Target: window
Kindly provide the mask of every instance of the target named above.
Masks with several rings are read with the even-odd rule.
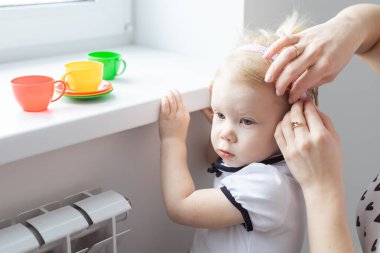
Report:
[[[75,44],[76,41],[86,41],[115,36],[127,36],[128,28],[131,23],[131,0],[0,0],[0,32],[1,36],[0,45],[0,61],[3,61],[4,54],[20,54],[20,49],[31,48],[38,46],[43,50],[43,45],[62,45],[65,43]]]
[[[67,2],[86,1],[93,1],[91,0],[0,0],[0,7],[12,7],[26,5],[31,5],[46,4],[50,4]]]

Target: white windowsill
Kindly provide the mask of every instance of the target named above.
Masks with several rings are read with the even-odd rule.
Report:
[[[209,98],[208,85],[213,77],[217,62],[208,62],[201,59],[195,59],[172,53],[134,46],[109,49],[121,52],[128,64],[126,72],[121,76],[112,81],[114,90],[103,98],[91,100],[75,100],[65,97],[58,101],[50,104],[47,111],[34,113],[24,112],[17,103],[13,95],[10,83],[11,78],[23,75],[37,74],[46,75],[59,79],[63,71],[63,65],[67,62],[86,59],[86,53],[76,54],[17,62],[0,65],[0,110],[1,114],[0,133],[0,165],[53,150],[155,122],[158,118],[161,98],[171,89],[178,89],[183,95],[186,106],[190,112],[199,110],[209,105]]]

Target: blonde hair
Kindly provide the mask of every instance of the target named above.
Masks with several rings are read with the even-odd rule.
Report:
[[[293,12],[293,14],[287,17],[283,23],[278,27],[276,31],[261,29],[255,31],[245,30],[238,44],[237,49],[231,52],[226,58],[224,62],[215,75],[218,76],[221,71],[229,70],[235,76],[242,80],[254,83],[266,85],[271,85],[264,81],[265,75],[272,61],[266,60],[262,58],[262,55],[256,52],[248,50],[238,50],[242,45],[255,44],[266,47],[268,47],[274,42],[282,36],[290,35],[298,33],[305,29],[306,19],[304,18],[300,18],[297,12]],[[318,93],[317,89],[312,89],[307,92],[307,96],[311,97],[317,105],[318,99]],[[286,93],[286,101],[287,99],[288,93]]]

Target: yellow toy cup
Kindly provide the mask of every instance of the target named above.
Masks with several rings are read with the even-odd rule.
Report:
[[[75,61],[77,62],[72,62],[65,64],[65,69],[66,73],[62,75],[62,80],[67,83],[70,89],[71,90],[79,92],[90,92],[97,91],[99,86],[102,81],[103,75],[103,63],[99,62],[89,61]]]

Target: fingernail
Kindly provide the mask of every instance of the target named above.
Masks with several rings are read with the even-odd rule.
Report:
[[[291,100],[290,97],[288,101],[290,103],[288,104],[293,104],[292,98]]]
[[[281,94],[276,88],[276,94],[277,96],[281,96]]]
[[[271,83],[273,79],[272,75],[268,74],[265,76],[265,82],[270,83]]]
[[[161,111],[166,112],[166,102],[165,98],[162,98],[161,101]]]

